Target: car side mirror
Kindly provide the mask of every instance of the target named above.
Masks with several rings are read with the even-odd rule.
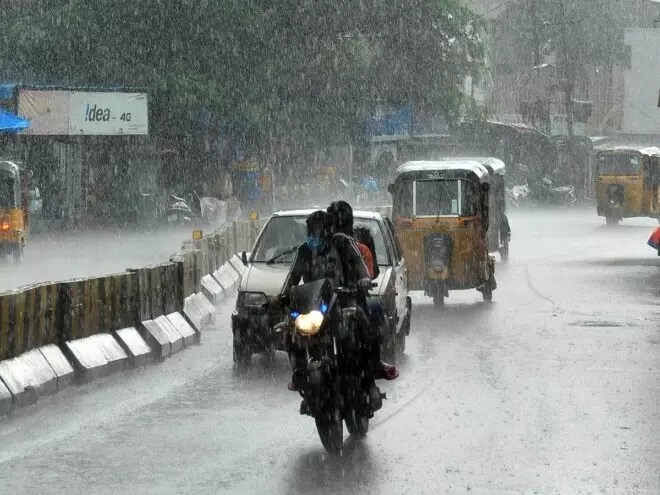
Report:
[[[387,189],[388,192],[393,195],[395,193],[396,187],[395,189],[395,184],[391,183],[392,184],[388,184]]]
[[[246,252],[244,250],[241,254],[241,260],[246,267],[248,265],[248,261]]]

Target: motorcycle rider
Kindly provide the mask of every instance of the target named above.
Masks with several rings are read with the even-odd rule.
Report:
[[[370,316],[371,326],[371,331],[366,345],[368,350],[369,360],[372,364],[375,379],[395,380],[399,374],[395,367],[382,361],[380,357],[381,343],[380,327],[384,318],[381,305],[376,301],[366,298],[362,302],[365,309]],[[331,203],[327,210],[332,220],[333,245],[354,244],[357,242],[352,238],[355,234],[353,224],[353,209],[347,201],[340,200]],[[355,280],[359,275],[354,273],[350,266],[344,266],[346,280]],[[372,238],[371,249],[365,244],[366,248],[372,251],[372,258],[374,266],[377,260]]]
[[[289,288],[298,284],[301,280],[305,283],[313,282],[322,278],[328,278],[332,280],[335,287],[348,284],[350,280],[346,279],[344,266],[359,277],[356,282],[363,292],[367,292],[371,281],[368,274],[367,269],[355,244],[343,241],[336,244],[331,236],[330,229],[330,218],[326,212],[319,210],[309,215],[306,221],[307,227],[307,241],[299,246],[290,271],[285,280],[280,298],[281,304],[286,304]],[[297,371],[304,368],[304,356],[299,356],[294,353],[289,353],[293,371],[292,381],[288,385],[289,390],[295,391],[298,389],[296,381]]]

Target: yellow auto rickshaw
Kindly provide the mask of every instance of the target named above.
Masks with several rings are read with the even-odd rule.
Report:
[[[614,146],[614,147],[597,147],[595,155],[595,186],[597,205],[597,215],[605,217],[607,225],[615,225],[624,218],[641,217],[660,218],[660,211],[658,199],[660,188],[660,149],[656,147]]]
[[[28,204],[29,198],[27,181],[28,175],[27,171],[21,170],[17,164],[11,161],[0,161],[0,255],[12,255],[15,262],[20,263],[23,259],[24,248],[27,241],[28,218],[29,212]]]
[[[506,215],[506,191],[505,182],[506,164],[501,160],[494,157],[450,157],[442,158],[443,161],[452,161],[461,160],[476,161],[482,164],[488,171],[490,176],[489,199],[489,225],[487,233],[487,245],[490,253],[499,252],[502,261],[507,261],[509,254],[510,230],[507,216]]]
[[[496,285],[494,274],[494,258],[488,254],[487,235],[489,223],[489,204],[490,174],[480,162],[462,159],[439,161],[415,161],[405,163],[397,169],[394,182],[387,188],[394,198],[392,214],[407,264],[410,290],[424,290],[425,294],[432,297],[436,306],[442,306],[450,290],[465,290],[475,288],[482,293],[484,300],[490,301]]]

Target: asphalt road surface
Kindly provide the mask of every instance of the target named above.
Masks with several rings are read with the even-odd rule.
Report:
[[[492,304],[483,303],[476,290],[450,294],[445,311],[438,312],[422,294],[414,294],[414,320],[398,380],[383,385],[390,398],[376,416],[366,441],[349,443],[342,458],[332,458],[324,453],[311,418],[298,416],[299,397],[285,389],[290,373],[285,355],[278,355],[275,364],[256,356],[249,374],[237,374],[232,370],[229,319],[233,299],[219,309],[217,325],[205,332],[202,344],[155,366],[116,375],[54,395],[0,423],[0,485],[2,493],[110,493],[381,494],[660,493],[660,293],[660,258],[645,244],[656,223],[649,220],[627,220],[617,227],[606,227],[593,211],[511,212],[513,235],[509,264],[497,263],[498,285]]]
[[[183,230],[178,228],[170,230],[165,227],[156,230],[135,232],[123,231],[102,231],[90,233],[67,234],[54,237],[38,236],[31,238],[25,250],[24,260],[21,265],[14,265],[12,257],[0,257],[0,292],[14,289],[20,286],[51,281],[60,281],[69,279],[104,275],[123,271],[128,268],[135,268],[149,264],[167,261],[172,254],[179,252],[184,239],[191,237],[192,229]]]

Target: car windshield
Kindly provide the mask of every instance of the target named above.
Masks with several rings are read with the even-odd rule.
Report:
[[[598,173],[601,175],[639,175],[641,168],[641,160],[639,156],[635,154],[630,154],[613,153],[609,154],[603,154],[598,157]]]
[[[271,218],[264,227],[263,233],[254,249],[254,253],[252,262],[262,263],[267,261],[289,250],[288,254],[280,256],[275,262],[289,264],[293,261],[295,254],[295,248],[306,241],[306,216],[300,216],[276,216]]]
[[[254,256],[251,262],[264,263],[281,254],[283,254],[273,261],[278,263],[289,264],[293,262],[296,248],[306,240],[306,216],[283,216],[279,217],[273,217],[269,220],[264,228],[264,232],[254,250]],[[355,218],[354,227],[364,227],[369,229],[374,241],[378,265],[389,265],[389,257],[382,229],[377,219],[367,219]]]

